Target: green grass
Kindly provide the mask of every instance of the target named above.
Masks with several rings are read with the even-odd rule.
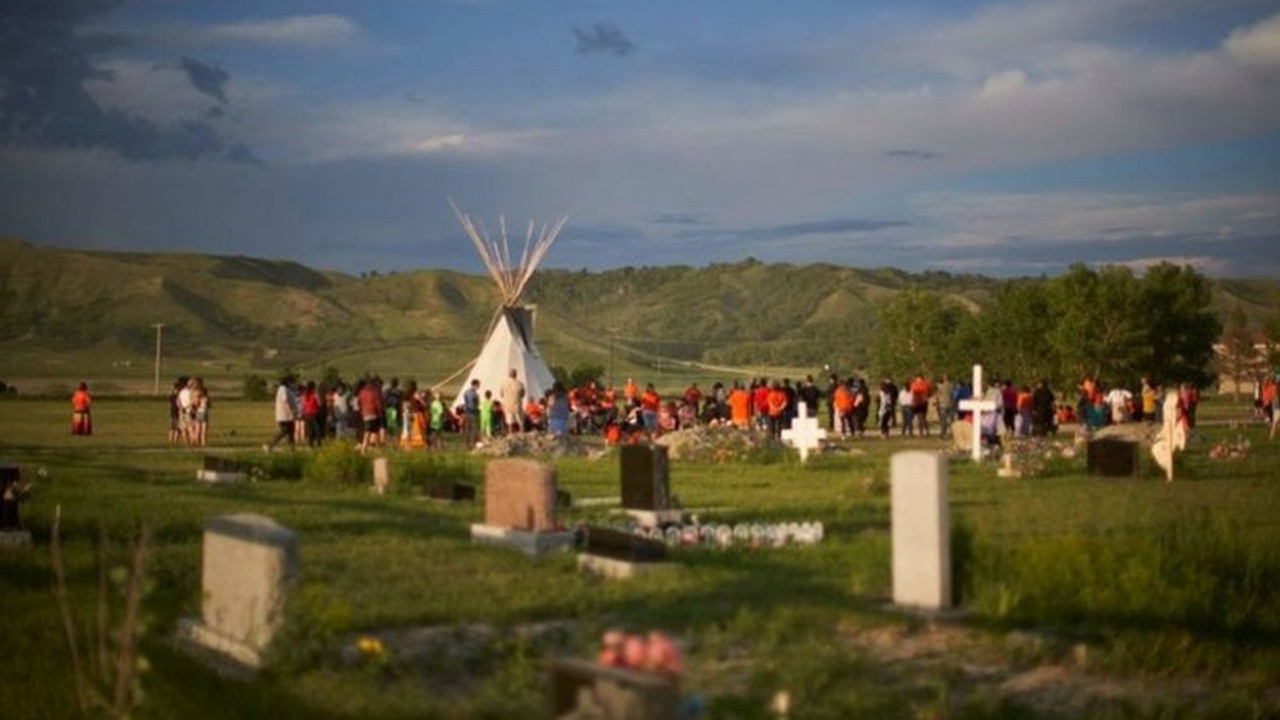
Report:
[[[543,662],[553,653],[588,653],[601,627],[662,628],[680,637],[689,657],[688,689],[704,696],[711,717],[764,718],[774,692],[789,690],[797,718],[1238,717],[1256,707],[1275,715],[1280,658],[1280,443],[1268,443],[1258,426],[1206,428],[1180,460],[1178,480],[1107,481],[1086,477],[1079,459],[1056,467],[1052,477],[998,480],[993,468],[952,462],[952,502],[963,615],[943,625],[952,640],[937,655],[903,653],[903,648],[932,637],[928,625],[887,609],[890,585],[887,480],[889,453],[928,442],[861,441],[858,453],[821,456],[805,468],[795,462],[672,465],[673,490],[706,521],[823,520],[828,537],[821,545],[770,550],[677,551],[682,570],[641,582],[608,582],[578,573],[570,555],[532,561],[518,554],[470,545],[467,529],[482,506],[443,506],[421,500],[412,489],[374,497],[360,480],[345,485],[320,468],[347,468],[342,451],[261,454],[257,449],[273,432],[269,403],[219,402],[214,411],[211,451],[291,467],[288,478],[215,488],[193,482],[201,450],[166,447],[167,419],[162,401],[101,401],[95,409],[95,436],[72,438],[65,402],[0,401],[0,461],[19,462],[30,475],[45,470],[22,514],[37,540],[32,550],[0,551],[0,696],[5,718],[75,717],[70,661],[53,595],[48,541],[55,507],[60,506],[71,593],[81,618],[91,617],[97,585],[95,556],[100,530],[109,538],[108,565],[124,563],[126,539],[141,520],[153,524],[157,539],[143,648],[151,664],[137,717],[495,718],[544,716]],[[265,513],[300,533],[301,574],[274,670],[253,684],[219,678],[171,647],[174,622],[199,610],[201,527],[212,516],[235,512]],[[461,662],[395,659],[383,668],[346,667],[334,659],[332,647],[351,633],[480,622],[501,629],[542,621],[571,621],[567,636],[527,643],[506,632]],[[1037,667],[1082,668],[1116,683],[1151,677],[1171,688],[1208,682],[1207,691],[1155,694],[1132,689],[1086,702],[1013,694],[971,670],[976,664],[1006,676]],[[557,459],[560,485],[578,497],[617,495],[617,457]],[[391,463],[407,487],[439,475],[478,480],[484,462],[460,453],[410,459],[395,453]],[[1209,444],[1239,432],[1253,440],[1252,457],[1232,462],[1207,459]],[[569,524],[609,519],[605,510],[568,511]],[[902,642],[876,643],[885,632]]]

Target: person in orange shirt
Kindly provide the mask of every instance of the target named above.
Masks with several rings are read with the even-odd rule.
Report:
[[[784,415],[788,405],[788,399],[786,393],[778,382],[774,381],[773,385],[768,389],[766,397],[767,401],[768,429],[774,437],[780,437],[783,425]]]
[[[929,428],[927,414],[933,392],[933,385],[920,373],[911,382],[909,387],[913,398],[913,414],[919,434],[923,436],[929,436]]]
[[[854,395],[848,384],[844,382],[840,382],[835,386],[833,398],[834,416],[833,420],[836,424],[835,428],[841,436],[846,436],[852,433],[854,425],[853,421],[854,401]]]
[[[658,431],[658,415],[661,404],[661,400],[652,383],[648,383],[640,397],[641,416],[644,429],[650,433]]]
[[[629,406],[635,403],[639,394],[639,389],[634,379],[629,377],[624,387],[624,398],[628,406]]]
[[[72,426],[72,434],[87,436],[92,434],[91,408],[92,400],[86,382],[81,382],[73,393],[71,399],[73,409]]]
[[[730,408],[730,420],[734,426],[746,430],[750,425],[752,405],[752,400],[751,396],[739,381],[734,381],[732,389],[728,396],[727,401]]]
[[[1024,384],[1019,390],[1016,396],[1017,424],[1017,435],[1024,437],[1029,436],[1031,432],[1032,422],[1033,394],[1030,387]]]

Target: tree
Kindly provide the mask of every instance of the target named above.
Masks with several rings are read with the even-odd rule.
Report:
[[[874,367],[879,374],[902,378],[922,372],[928,375],[936,375],[945,372],[953,372],[965,362],[956,354],[956,341],[969,317],[968,311],[957,302],[938,293],[909,288],[895,295],[880,308],[880,327],[875,342],[872,358]]]
[[[1046,330],[1056,322],[1047,285],[1042,280],[1009,280],[997,287],[992,303],[975,319],[978,356],[996,373],[1028,383],[1040,378],[1051,378],[1055,383],[1061,379],[1059,358],[1053,347],[1046,340]]]
[[[1071,267],[1067,273],[1051,281],[1048,292],[1050,314],[1055,320],[1046,325],[1048,346],[1058,356],[1060,376],[1075,379],[1085,376],[1104,378],[1111,383],[1135,384],[1142,372],[1148,341],[1141,305],[1140,285],[1127,266],[1110,266],[1097,270],[1078,264]]]
[[[1222,324],[1209,307],[1212,300],[1212,286],[1206,278],[1189,266],[1178,267],[1167,262],[1148,268],[1142,282],[1140,308],[1145,328],[1147,356],[1144,364],[1149,377],[1161,384],[1189,382],[1201,387],[1209,385],[1214,355],[1214,344],[1222,332]]]
[[[1232,396],[1234,402],[1239,400],[1239,386],[1245,378],[1251,377],[1258,371],[1257,356],[1253,335],[1249,323],[1242,306],[1237,302],[1228,314],[1221,338],[1221,354],[1219,358],[1222,372],[1233,380]]]

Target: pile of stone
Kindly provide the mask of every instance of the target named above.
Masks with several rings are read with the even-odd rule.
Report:
[[[782,452],[785,448],[781,441],[766,433],[739,429],[735,427],[710,425],[688,428],[664,434],[655,440],[656,444],[667,447],[670,460],[710,462],[722,462],[741,461],[762,450]]]
[[[821,543],[825,535],[825,527],[821,521],[799,523],[791,522],[787,523],[689,524],[685,525],[673,524],[660,527],[646,527],[632,523],[615,525],[615,529],[663,543],[669,547],[698,546],[723,549],[732,547],[749,548],[783,547],[789,545],[811,545]]]
[[[1117,438],[1146,445],[1153,444],[1160,430],[1160,425],[1135,422],[1133,423],[1123,423],[1105,426],[1097,429],[1091,435],[1091,439]]]
[[[1211,459],[1218,460],[1233,460],[1247,458],[1251,450],[1251,445],[1250,441],[1239,434],[1233,442],[1225,439],[1211,447],[1208,454]]]
[[[491,438],[477,445],[473,453],[479,455],[493,457],[537,456],[541,457],[585,456],[601,454],[599,449],[582,443],[575,436],[556,436],[549,433],[533,432],[525,432]]]

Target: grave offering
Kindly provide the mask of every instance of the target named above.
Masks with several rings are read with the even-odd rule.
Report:
[[[22,529],[19,512],[20,505],[27,489],[21,480],[21,469],[15,465],[0,465],[0,547],[23,547],[31,544],[31,532]]]
[[[1087,445],[1087,466],[1089,474],[1105,477],[1118,477],[1137,478],[1139,470],[1139,448],[1138,443],[1117,438],[1103,438],[1089,441]]]
[[[1014,479],[1022,477],[1022,472],[1016,467],[1013,453],[1010,452],[1003,455],[1001,462],[1001,466],[997,472],[997,475],[1002,478],[1009,478]]]
[[[376,494],[381,495],[385,495],[391,490],[392,482],[388,459],[384,457],[378,457],[373,459],[372,463],[373,477],[373,489]]]
[[[243,482],[246,478],[246,474],[238,461],[233,459],[215,456],[204,456],[201,469],[197,470],[196,479],[201,482],[214,483],[232,483]]]
[[[891,460],[891,516],[893,600],[896,605],[910,609],[931,612],[944,611],[952,607],[948,470],[945,459],[938,453],[918,451],[896,453]]]
[[[552,662],[549,669],[552,718],[559,720],[670,720],[680,718],[678,685],[671,679],[659,674],[603,665],[579,659],[559,659]]]
[[[261,668],[264,654],[282,621],[282,611],[290,587],[297,573],[297,534],[270,518],[254,514],[233,514],[214,518],[206,525],[203,546],[201,618],[179,620],[178,635],[187,647],[217,659],[219,667],[236,672],[252,673]]]
[[[973,367],[972,388],[972,398],[960,401],[958,406],[961,411],[972,412],[971,444],[970,449],[972,459],[976,462],[981,462],[983,453],[981,437],[982,427],[982,414],[996,411],[996,405],[994,401],[984,399],[985,393],[983,386],[983,366],[976,363]]]
[[[782,431],[781,436],[782,440],[798,450],[801,462],[805,464],[811,451],[818,449],[826,438],[827,431],[819,427],[818,417],[809,415],[807,405],[801,401],[798,405],[798,416],[792,420],[791,427]]]
[[[491,544],[514,548],[535,557],[571,547],[574,541],[574,533],[561,530],[556,521],[557,494],[556,489],[556,472],[553,467],[530,459],[507,458],[490,461],[485,467],[485,522],[471,525],[471,536],[474,543]]]
[[[637,444],[622,446],[620,451],[622,508],[642,525],[650,527],[681,522],[683,514],[673,503],[669,489],[669,464],[667,447],[658,445]]]
[[[578,567],[610,578],[630,578],[659,569],[668,568],[672,565],[666,562],[667,549],[664,543],[634,534],[604,527],[586,526],[581,529],[581,552],[578,557]]]

